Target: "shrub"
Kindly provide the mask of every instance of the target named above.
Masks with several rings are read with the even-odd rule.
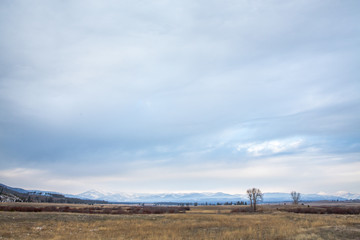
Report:
[[[0,211],[6,211],[29,212],[70,212],[77,213],[100,214],[154,214],[177,213],[185,213],[185,211],[191,209],[188,207],[162,207],[156,206],[158,207],[148,206],[133,206],[129,207],[125,210],[121,207],[83,207],[77,208],[66,206],[61,207],[51,206],[36,207],[30,206],[0,206]]]
[[[302,207],[295,208],[281,209],[279,210],[290,212],[298,213],[315,214],[360,214],[360,207],[333,207],[329,206],[317,207],[313,207],[307,206],[309,207],[301,208]]]

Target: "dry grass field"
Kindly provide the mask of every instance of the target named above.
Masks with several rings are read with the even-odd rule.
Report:
[[[278,211],[276,206],[260,206],[260,213],[229,213],[236,206],[197,206],[186,213],[166,214],[146,214],[120,215],[98,214],[39,212],[35,213],[29,212],[0,212],[0,239],[298,239],[360,239],[360,215],[324,214],[303,214]]]

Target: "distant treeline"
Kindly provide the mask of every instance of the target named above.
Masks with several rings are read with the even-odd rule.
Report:
[[[158,202],[154,204],[156,205],[170,205],[187,206],[206,206],[223,205],[247,205],[247,202],[242,201],[239,201],[235,202],[189,202],[185,203],[181,202],[182,203],[176,202]]]

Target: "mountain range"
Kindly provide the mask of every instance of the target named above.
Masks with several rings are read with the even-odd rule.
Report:
[[[187,202],[215,203],[219,202],[222,203],[227,202],[248,201],[247,194],[229,194],[220,192],[214,193],[207,192],[197,193],[170,193],[156,194],[136,193],[132,194],[126,193],[108,193],[95,190],[91,190],[75,196],[86,199],[103,200],[111,202],[180,202],[178,203]],[[340,192],[335,195],[329,195],[321,193],[319,194],[301,194],[301,201],[343,201],[356,199],[360,199],[360,194],[356,194],[345,192]],[[263,194],[263,202],[267,203],[276,202],[288,202],[292,201],[290,194],[288,193],[273,192],[273,193],[268,192]]]
[[[110,202],[130,202],[143,203],[166,202],[187,203],[185,202],[214,203],[218,203],[244,201],[244,202],[248,201],[247,194],[230,194],[219,192],[213,193],[209,192],[185,193],[159,193],[155,194],[147,193],[115,193],[103,192],[96,190],[91,190],[75,195],[47,191],[33,190],[27,190],[20,188],[15,188],[0,184],[0,188],[4,188],[16,192],[23,194],[31,193],[32,194],[44,196],[52,196],[55,194],[61,194],[68,198],[75,198],[87,200],[102,200]],[[343,191],[330,195],[324,193],[310,194],[301,194],[301,201],[342,201],[360,199],[360,194],[356,194]],[[289,193],[272,192],[274,193],[264,193],[263,198],[263,203],[282,202],[291,202],[291,197]]]

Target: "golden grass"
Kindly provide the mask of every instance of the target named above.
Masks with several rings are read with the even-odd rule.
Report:
[[[360,215],[325,215],[301,214],[272,211],[265,211],[261,213],[252,213],[229,214],[232,206],[193,207],[192,210],[185,214],[145,215],[95,215],[71,213],[44,213],[0,212],[0,239],[293,239],[297,240],[314,239],[360,239]]]

